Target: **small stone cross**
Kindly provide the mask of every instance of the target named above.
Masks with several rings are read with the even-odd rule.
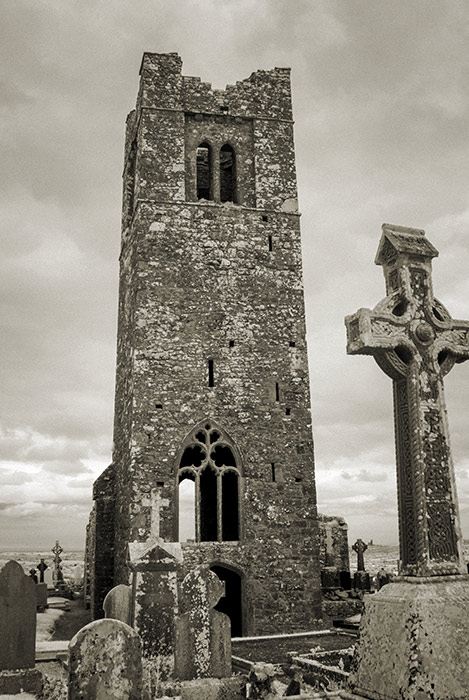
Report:
[[[399,518],[400,558],[399,574],[413,576],[463,574],[462,541],[442,379],[456,363],[469,359],[469,322],[453,320],[444,306],[432,295],[431,260],[439,253],[425,237],[425,231],[383,224],[383,231],[375,262],[383,266],[388,295],[373,310],[363,309],[345,319],[348,339],[347,350],[349,354],[371,354],[382,370],[393,379]]]
[[[150,528],[149,537],[153,539],[160,537],[161,517],[161,509],[167,507],[170,501],[166,498],[162,498],[162,486],[158,486],[151,490],[150,498],[147,498],[141,503],[145,506],[150,508]]]
[[[364,541],[360,539],[358,539],[351,548],[357,553],[357,571],[365,571],[364,560],[364,553],[368,547]]]
[[[44,573],[48,566],[45,562],[43,558],[41,558],[40,563],[35,567],[39,570],[40,574],[40,583],[44,583]]]

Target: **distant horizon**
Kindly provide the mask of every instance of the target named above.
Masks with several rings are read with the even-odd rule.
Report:
[[[5,50],[1,76],[0,151],[4,176],[0,181],[1,386],[0,421],[0,531],[9,551],[36,551],[38,541],[83,550],[94,481],[111,462],[113,427],[124,139],[127,114],[135,105],[143,52],[178,53],[183,61],[183,73],[222,89],[259,71],[287,65],[291,73],[311,400],[318,511],[346,519],[350,540],[399,541],[392,384],[371,357],[347,357],[344,317],[362,307],[373,308],[385,295],[384,272],[373,264],[383,222],[420,228],[441,254],[433,263],[433,290],[454,319],[469,319],[468,89],[469,55],[467,49],[468,3],[429,3],[425,0],[302,2],[259,0],[201,2],[197,0],[77,3],[21,1],[3,3],[0,41]],[[469,538],[469,364],[458,364],[444,379],[462,534]]]

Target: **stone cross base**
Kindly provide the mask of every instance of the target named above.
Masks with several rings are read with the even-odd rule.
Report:
[[[38,669],[16,669],[14,670],[4,670],[0,671],[0,695],[15,695],[24,692],[35,694],[42,693],[43,681],[42,675]]]
[[[367,598],[360,628],[360,639],[357,649],[357,657],[349,679],[350,687],[354,694],[377,700],[462,700],[468,697],[469,677],[469,575],[418,578],[402,577],[387,585],[374,595]]]

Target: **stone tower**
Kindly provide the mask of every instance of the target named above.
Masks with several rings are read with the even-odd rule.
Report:
[[[231,616],[233,635],[309,629],[320,614],[320,572],[301,257],[300,225],[297,201],[289,68],[257,72],[235,85],[219,91],[197,78],[182,76],[182,62],[177,54],[144,54],[136,108],[127,119],[125,157],[113,463],[94,484],[95,505],[89,534],[94,614],[99,617],[103,595],[113,585],[127,581],[127,543],[160,536],[164,541],[178,541],[179,483],[190,480],[194,493],[194,539],[183,544],[185,570],[205,562],[226,582],[226,595],[219,606]]]

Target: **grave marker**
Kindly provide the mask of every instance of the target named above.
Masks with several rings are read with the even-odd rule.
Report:
[[[181,680],[189,680],[199,678],[226,678],[231,676],[231,632],[229,616],[213,609],[225,592],[224,584],[213,571],[200,565],[184,578],[182,585],[183,606],[186,611],[176,621],[175,677]]]
[[[25,575],[21,566],[16,561],[9,561],[0,570],[0,693],[11,694],[19,693],[21,688],[29,692],[39,692],[42,687],[42,678],[40,672],[34,669],[35,663],[36,603],[36,585],[30,577]]]
[[[69,700],[97,699],[104,700],[142,700],[142,667],[140,638],[134,630],[123,622],[112,619],[102,619],[90,623],[84,627],[74,636],[69,645]]]
[[[44,572],[48,569],[48,565],[45,562],[44,558],[41,558],[39,563],[36,568],[40,572],[39,579],[39,583],[44,583]]]
[[[53,576],[52,570],[49,568],[44,571],[44,582],[47,586],[48,590],[50,589],[54,589],[54,585]]]
[[[132,590],[130,586],[122,584],[120,584],[109,591],[104,600],[103,605],[103,609],[105,614],[105,618],[116,619],[132,626]]]
[[[58,539],[51,551],[53,552],[54,556],[54,563],[53,578],[54,586],[56,586],[59,581],[63,580],[63,576],[61,570],[60,564],[62,560],[60,556],[64,549],[60,545]]]
[[[47,599],[47,585],[44,583],[39,583],[35,585],[36,593],[36,600],[37,608],[38,612],[44,612],[48,606]]]
[[[144,656],[151,661],[160,680],[165,680],[172,676],[174,668],[174,620],[178,613],[178,593],[177,578],[178,568],[182,561],[182,552],[180,543],[169,543],[157,538],[144,543],[134,542],[129,544],[129,567],[132,573],[132,610],[131,615],[133,626],[141,637]]]
[[[357,590],[366,591],[370,591],[371,586],[369,573],[365,571],[364,556],[364,552],[367,550],[368,546],[363,540],[357,539],[352,548],[357,554],[357,570],[354,576],[354,588]]]
[[[346,319],[349,354],[370,354],[393,381],[398,492],[400,550],[399,576],[366,601],[361,623],[356,666],[350,676],[351,689],[367,697],[453,699],[466,698],[469,685],[469,647],[465,641],[469,636],[469,577],[463,574],[462,543],[442,379],[456,363],[469,359],[469,322],[452,320],[448,311],[432,294],[431,261],[438,253],[425,236],[424,231],[385,224],[375,262],[383,266],[388,296],[372,310],[362,309]]]
[[[431,261],[438,253],[421,230],[384,225],[376,262],[384,267],[388,296],[372,310],[362,309],[346,319],[348,338],[347,353],[352,354],[371,354],[381,368],[393,381],[397,463],[400,540],[400,574],[419,576],[462,573],[462,543],[442,379],[456,363],[469,359],[469,322],[453,320],[443,305],[432,296]]]

